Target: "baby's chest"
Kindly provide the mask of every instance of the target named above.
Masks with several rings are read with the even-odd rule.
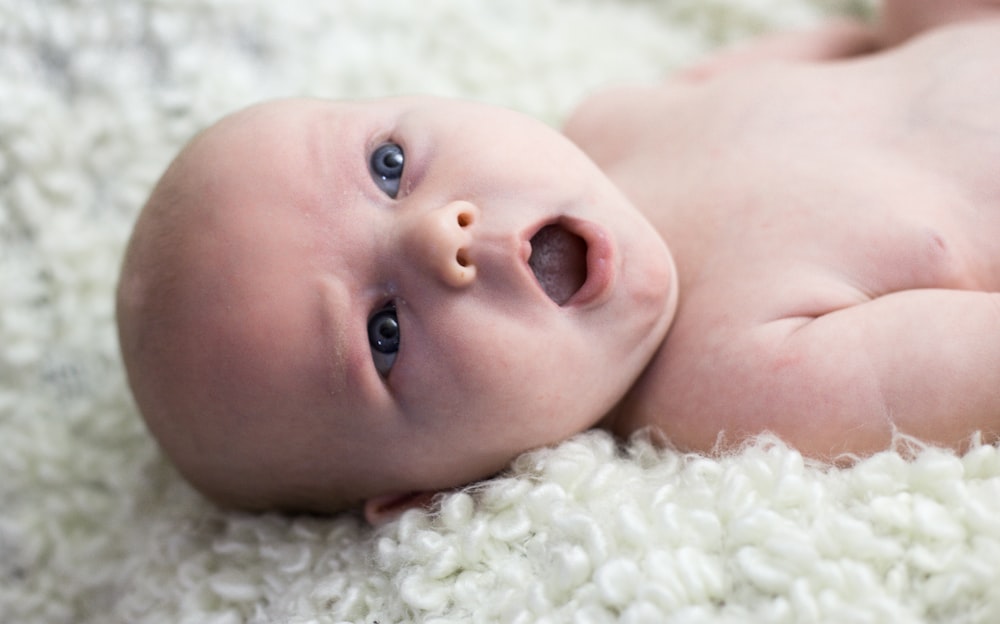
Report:
[[[669,244],[690,279],[716,284],[720,290],[740,290],[733,277],[766,292],[794,293],[806,299],[838,279],[870,297],[913,288],[947,288],[1000,290],[1000,115],[987,115],[981,106],[982,92],[941,94],[937,103],[916,88],[883,94],[864,88],[866,74],[856,81],[817,81],[833,88],[823,97],[819,86],[789,105],[781,105],[783,83],[772,83],[773,90],[736,114],[728,103],[703,121],[703,132],[686,135],[675,129],[672,137],[684,158],[657,156],[657,147],[648,142],[636,147],[637,157],[629,161],[634,173],[621,177]],[[837,92],[850,93],[831,106]],[[1000,103],[1000,80],[996,80],[996,99]]]

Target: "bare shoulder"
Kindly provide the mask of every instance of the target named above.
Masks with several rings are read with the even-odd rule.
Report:
[[[620,160],[632,151],[645,123],[639,121],[645,119],[661,119],[663,111],[660,102],[663,94],[660,86],[648,85],[632,85],[605,88],[590,95],[581,102],[569,117],[563,129],[564,134],[588,154],[598,165],[603,167]]]

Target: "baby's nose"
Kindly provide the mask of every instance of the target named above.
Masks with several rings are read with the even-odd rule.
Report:
[[[472,240],[470,230],[481,215],[477,205],[464,201],[455,201],[414,216],[406,232],[404,244],[410,258],[439,278],[448,286],[458,288],[470,285],[476,278],[476,268],[470,259],[469,246]]]

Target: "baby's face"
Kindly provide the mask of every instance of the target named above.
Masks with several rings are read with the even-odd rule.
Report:
[[[229,117],[195,141],[183,156],[183,184],[196,205],[185,219],[196,303],[189,330],[177,339],[195,353],[170,373],[192,399],[183,405],[190,412],[214,415],[151,428],[189,476],[215,487],[260,487],[260,501],[297,491],[355,499],[398,492],[448,488],[489,476],[525,450],[561,440],[597,424],[629,389],[663,339],[676,307],[676,283],[672,259],[658,234],[585,155],[561,135],[537,121],[509,111],[463,102],[422,97],[359,103],[289,100],[261,105]],[[199,475],[203,471],[229,471],[232,477]],[[210,401],[226,407],[203,410]]]

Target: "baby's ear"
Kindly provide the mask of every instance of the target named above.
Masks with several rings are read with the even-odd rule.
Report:
[[[396,518],[409,509],[423,507],[428,507],[439,492],[433,491],[420,491],[398,494],[390,494],[377,496],[366,500],[364,504],[364,517],[373,526],[378,526]]]

